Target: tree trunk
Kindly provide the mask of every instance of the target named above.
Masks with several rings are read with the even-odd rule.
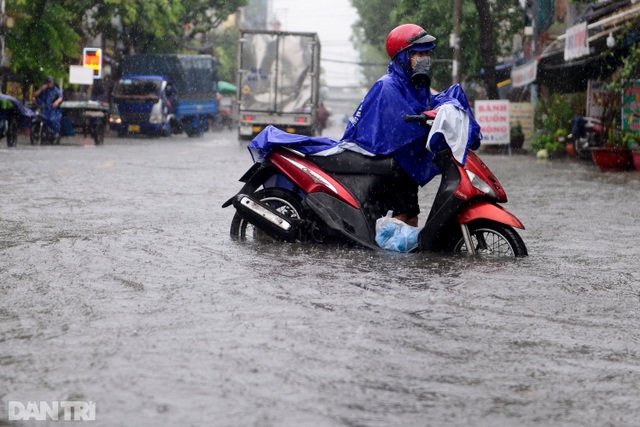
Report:
[[[475,0],[479,20],[481,37],[480,40],[480,50],[482,63],[484,71],[483,78],[487,91],[487,95],[488,99],[499,99],[499,95],[497,85],[497,79],[495,67],[496,65],[496,59],[494,51],[493,38],[493,22],[491,16],[491,12],[488,0]]]

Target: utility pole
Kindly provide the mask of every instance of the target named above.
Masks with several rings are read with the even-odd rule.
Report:
[[[454,0],[453,5],[453,25],[454,23],[453,33],[450,38],[450,45],[453,49],[452,74],[452,79],[454,85],[460,82],[460,66],[461,62],[460,39],[462,12],[462,0]]]

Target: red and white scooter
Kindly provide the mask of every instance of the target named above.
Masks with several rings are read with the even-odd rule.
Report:
[[[253,165],[240,180],[245,183],[237,194],[224,203],[223,207],[233,205],[236,210],[231,226],[230,235],[237,240],[261,239],[310,242],[333,242],[355,244],[374,249],[381,249],[375,242],[375,221],[386,214],[387,208],[379,203],[376,196],[392,190],[393,176],[400,168],[391,157],[372,157],[349,151],[327,157],[305,156],[289,148],[277,147],[269,153],[263,161]],[[469,151],[464,166],[457,162],[448,149],[435,154],[435,161],[443,175],[425,225],[419,232],[419,243],[415,251],[427,251],[522,257],[527,255],[526,245],[514,228],[525,229],[520,220],[499,205],[507,201],[506,193],[496,177],[474,152]],[[432,124],[433,115],[405,116],[406,121],[418,121],[427,127]]]

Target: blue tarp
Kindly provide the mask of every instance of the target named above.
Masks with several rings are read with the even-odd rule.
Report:
[[[24,106],[22,102],[16,98],[6,95],[0,93],[0,102],[2,102],[3,106],[2,110],[7,111],[7,109],[3,107],[8,102],[12,104],[12,109],[11,114],[17,113],[18,123],[18,128],[28,128],[30,125],[31,118],[35,116],[35,113],[30,109]]]

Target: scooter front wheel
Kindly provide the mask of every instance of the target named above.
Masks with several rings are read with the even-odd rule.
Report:
[[[267,188],[254,193],[253,197],[275,209],[285,216],[296,219],[303,219],[303,208],[299,196],[295,193],[291,191],[278,188]],[[230,229],[230,235],[234,240],[243,241],[278,241],[249,222],[237,212],[233,217]]]
[[[524,257],[528,255],[526,247],[521,237],[512,227],[496,222],[488,220],[478,220],[468,224],[471,241],[476,253],[482,256],[497,257]],[[468,249],[462,236],[453,244],[452,251],[458,253],[468,253]]]

